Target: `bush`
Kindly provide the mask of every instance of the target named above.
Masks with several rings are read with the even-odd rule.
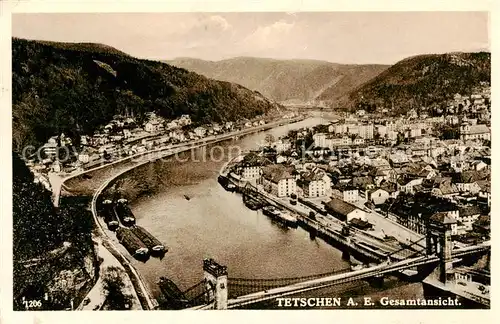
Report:
[[[123,277],[125,274],[123,270],[117,267],[112,266],[105,269],[105,270],[102,276],[103,287],[103,291],[106,296],[105,304],[107,309],[112,310],[125,310],[131,308],[132,300],[132,296],[124,293],[125,284],[123,280]]]

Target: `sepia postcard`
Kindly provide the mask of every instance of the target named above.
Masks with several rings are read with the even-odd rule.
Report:
[[[435,11],[215,11],[198,12],[13,12],[10,17],[11,100],[11,152],[5,152],[11,171],[11,222],[1,230],[10,232],[12,269],[11,311],[18,313],[45,311],[168,311],[168,315],[183,310],[468,310],[490,309],[491,284],[492,128],[490,14],[487,10]]]

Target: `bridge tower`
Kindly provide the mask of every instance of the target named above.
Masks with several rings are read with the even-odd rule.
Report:
[[[440,260],[439,265],[434,271],[433,275],[437,277],[442,283],[446,283],[448,271],[452,269],[452,242],[451,237],[452,229],[456,224],[456,220],[447,212],[440,212],[431,216],[427,224],[427,231],[426,235],[427,243],[427,255],[437,254]]]
[[[205,281],[207,285],[207,290],[209,295],[209,299],[214,301],[214,309],[227,309],[228,296],[227,279],[227,267],[219,264],[210,258],[211,259],[204,259],[203,263],[204,277]]]

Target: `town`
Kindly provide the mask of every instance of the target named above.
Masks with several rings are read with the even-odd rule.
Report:
[[[35,176],[35,182],[42,184],[47,190],[51,190],[51,186],[49,174],[73,174],[129,157],[157,150],[165,150],[176,145],[188,145],[192,142],[205,139],[213,139],[219,135],[240,132],[281,120],[285,120],[299,117],[297,113],[289,112],[279,115],[271,114],[250,120],[244,120],[236,122],[215,123],[207,125],[194,126],[188,114],[172,120],[167,120],[151,112],[146,114],[143,122],[139,123],[138,118],[122,116],[116,116],[92,135],[81,135],[78,139],[67,136],[63,133],[52,136],[40,149],[31,151],[24,158],[27,165]]]
[[[388,117],[381,114],[369,114],[361,110],[325,125],[293,131],[278,139],[268,136],[259,149],[244,156],[228,167],[229,178],[241,185],[248,183],[282,204],[298,211],[302,205],[308,205],[314,210],[321,211],[362,230],[371,230],[372,234],[382,238],[395,237],[401,241],[410,240],[414,237],[410,233],[425,234],[428,219],[446,219],[453,223],[451,234],[456,245],[474,244],[489,239],[490,231],[491,181],[490,106],[490,86],[484,83],[469,97],[456,94],[439,116],[431,116],[423,109],[417,114],[416,110],[409,111],[406,116]],[[401,226],[409,230],[406,236]],[[259,208],[253,203],[249,207]]]
[[[403,262],[416,253],[425,253],[426,247],[424,242],[432,222],[451,224],[452,249],[472,247],[489,242],[490,234],[491,183],[490,84],[482,83],[470,96],[457,94],[443,107],[412,109],[404,115],[391,116],[387,108],[368,111],[361,108],[351,112],[336,112],[336,118],[328,122],[305,128],[294,128],[278,138],[268,133],[258,147],[229,161],[222,168],[219,181],[227,190],[243,192],[243,203],[252,210],[262,209],[262,213],[286,227],[296,227],[300,222],[314,237],[321,226],[329,238],[345,246],[343,252],[350,262],[352,271],[367,271],[376,264],[359,260]],[[36,180],[51,191],[51,175],[69,176],[150,152],[219,139],[232,134],[237,137],[245,131],[260,130],[306,118],[292,109],[288,112],[237,122],[194,126],[188,114],[173,120],[166,120],[152,112],[139,119],[128,116],[115,116],[113,120],[92,135],[71,138],[62,134],[54,136],[26,161]],[[454,281],[463,285],[472,280],[457,269]],[[472,293],[483,297],[489,291],[479,284],[478,290]],[[403,270],[404,275],[411,279],[412,270]],[[116,232],[125,238],[124,229]],[[352,259],[350,251],[357,253]],[[145,230],[148,235],[160,242]]]

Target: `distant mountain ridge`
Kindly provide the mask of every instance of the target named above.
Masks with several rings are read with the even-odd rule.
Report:
[[[237,57],[218,61],[208,61],[192,58],[179,58],[163,62],[193,71],[214,79],[238,83],[250,89],[255,90],[270,98],[280,102],[294,100],[304,101],[321,100],[333,103],[350,91],[387,69],[387,65],[346,65],[317,60],[298,59],[290,60],[282,60],[266,58],[242,57]]]
[[[344,104],[353,108],[361,106],[383,107],[398,110],[402,112],[412,108],[435,106],[442,105],[455,94],[470,95],[473,87],[479,86],[481,82],[490,82],[491,76],[491,54],[487,52],[477,52],[471,53],[456,52],[444,54],[433,54],[413,56],[402,60],[392,66],[371,80],[353,90],[341,99]]]
[[[270,111],[280,109],[280,106],[256,92],[234,83],[214,80],[198,74],[160,62],[135,58],[107,45],[88,43],[62,43],[12,38],[12,98],[13,142],[14,150],[18,151],[25,145],[39,145],[52,136],[63,132],[75,139],[78,135],[91,133],[111,120],[114,115],[132,115],[141,120],[147,112],[155,111],[161,116],[167,118],[175,118],[183,114],[189,114],[195,125],[214,122],[236,121],[245,118],[252,118]]]

